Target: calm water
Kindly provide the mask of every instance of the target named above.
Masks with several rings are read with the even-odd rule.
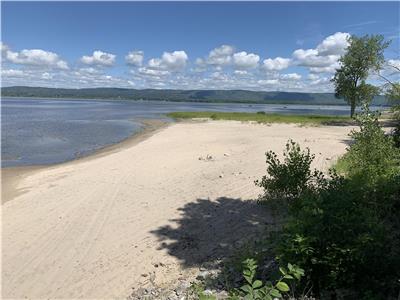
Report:
[[[2,135],[1,139],[2,167],[29,165],[37,165],[57,163],[73,159],[80,156],[86,155],[104,146],[116,143],[139,131],[143,128],[140,119],[148,118],[167,119],[163,114],[174,111],[205,111],[254,112],[262,110],[268,112],[296,114],[348,115],[348,107],[332,106],[276,105],[218,104],[196,103],[184,103],[153,101],[116,101],[92,100],[12,99],[3,98],[1,106],[2,110]]]

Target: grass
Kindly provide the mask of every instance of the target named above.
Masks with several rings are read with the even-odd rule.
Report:
[[[345,176],[347,173],[349,169],[349,159],[347,153],[340,157],[332,167],[337,173]]]
[[[263,112],[254,113],[232,112],[210,112],[204,111],[202,112],[176,112],[168,113],[167,116],[176,119],[185,119],[208,118],[214,120],[224,120],[247,121],[251,121],[261,123],[289,123],[321,125],[337,125],[350,123],[352,121],[349,117],[335,116],[311,115],[294,115],[272,114],[267,114]]]

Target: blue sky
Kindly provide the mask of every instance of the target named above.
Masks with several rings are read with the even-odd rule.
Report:
[[[332,91],[329,81],[337,65],[337,60],[344,51],[348,34],[382,34],[388,39],[392,39],[392,43],[385,56],[393,64],[399,64],[399,2],[202,2],[14,2],[2,2],[2,86],[21,85],[60,87],[93,87],[102,86],[144,88],[189,88],[273,90],[304,91]]]

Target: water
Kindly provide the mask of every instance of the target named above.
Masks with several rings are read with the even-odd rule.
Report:
[[[2,147],[2,167],[51,164],[62,162],[86,155],[102,147],[119,142],[135,133],[139,132],[143,127],[139,120],[149,118],[170,120],[163,115],[168,112],[179,111],[208,111],[251,112],[264,111],[274,113],[305,114],[348,115],[350,109],[345,106],[314,106],[297,105],[225,104],[189,103],[154,101],[130,101],[80,100],[34,99],[2,98]]]

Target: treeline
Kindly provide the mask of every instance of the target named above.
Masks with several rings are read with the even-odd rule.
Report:
[[[64,98],[81,99],[144,100],[157,100],[183,102],[229,103],[270,104],[310,104],[319,105],[345,105],[343,100],[335,98],[334,93],[308,93],[286,92],[272,92],[237,90],[174,90],[166,89],[162,90],[156,89],[143,89],[105,88],[69,89],[37,87],[16,86],[0,88],[2,97],[22,97],[45,98]],[[371,104],[378,105],[387,105],[387,100],[382,96],[376,96]]]

